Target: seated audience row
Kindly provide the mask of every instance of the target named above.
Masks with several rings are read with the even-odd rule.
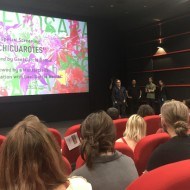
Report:
[[[140,106],[137,112],[137,114],[141,116],[142,117],[150,116],[151,115],[155,115],[154,109],[149,105],[148,104],[144,104]],[[114,120],[119,119],[120,117],[119,111],[118,109],[114,107],[111,107],[107,109],[107,114]]]
[[[0,189],[13,190],[13,189],[34,190],[38,189],[43,190],[76,190],[102,190],[123,190],[132,182],[139,177],[133,160],[114,149],[116,134],[116,130],[114,126],[113,121],[104,111],[100,111],[91,114],[81,123],[81,155],[86,163],[81,167],[71,173],[71,177],[66,176],[65,163],[62,158],[60,148],[54,137],[48,130],[46,126],[35,116],[30,115],[20,122],[9,132],[0,149],[0,166],[1,170],[0,177]],[[150,159],[147,168],[147,172],[163,165],[187,159],[190,159],[190,137],[187,135],[189,119],[189,114],[187,106],[181,102],[175,101],[165,102],[161,109],[161,120],[162,126],[166,132],[170,135],[171,139],[157,148],[153,153]],[[126,129],[124,133],[124,137],[117,141],[126,143],[134,151],[137,142],[145,136],[146,132],[146,123],[142,117],[135,114],[128,119]]]

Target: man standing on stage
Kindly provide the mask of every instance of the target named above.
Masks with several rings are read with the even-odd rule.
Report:
[[[121,116],[125,116],[126,114],[125,115],[126,101],[126,91],[125,87],[122,87],[121,85],[121,81],[118,79],[116,79],[115,82],[115,86],[113,87],[112,94],[112,99],[114,107],[118,109]]]
[[[145,91],[147,93],[146,98],[147,98],[147,102],[155,111],[155,96],[156,86],[153,82],[153,81],[152,77],[149,77],[149,82],[146,86]]]
[[[142,95],[142,91],[140,89],[136,84],[136,80],[132,80],[132,85],[128,88],[127,93],[127,97],[129,100],[130,113],[133,114],[137,113],[137,112],[139,105],[139,99],[140,99]]]

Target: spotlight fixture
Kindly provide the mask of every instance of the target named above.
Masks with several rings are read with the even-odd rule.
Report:
[[[163,47],[158,46],[157,49],[158,49],[154,55],[155,56],[165,55],[166,53],[166,52]]]

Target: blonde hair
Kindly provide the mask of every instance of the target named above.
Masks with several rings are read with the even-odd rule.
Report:
[[[124,133],[124,136],[126,136],[131,139],[137,142],[143,138],[146,134],[146,123],[142,117],[136,114],[135,114],[131,116],[128,120],[126,124],[126,129]]]
[[[189,112],[187,106],[183,103],[178,101],[172,100],[174,101],[165,102],[161,108],[161,114],[167,124],[168,123],[174,129],[176,134],[179,136],[185,136],[187,135],[189,119]]]

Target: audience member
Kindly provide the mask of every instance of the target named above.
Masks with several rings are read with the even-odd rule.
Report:
[[[126,127],[124,134],[124,137],[121,138],[116,141],[117,142],[121,142],[125,143],[134,151],[136,145],[146,134],[146,123],[142,117],[136,114],[134,114],[129,118],[127,122]]]
[[[118,109],[114,107],[111,107],[107,109],[107,113],[112,119],[113,120],[119,119],[120,118],[119,111]]]
[[[51,133],[47,130],[46,126],[39,121],[36,116],[28,116],[22,121],[17,124],[8,134],[6,139],[2,145],[0,151],[0,189],[5,190],[38,190],[45,190],[49,189],[54,190],[70,190],[79,189],[83,190],[86,189],[91,190],[91,185],[87,183],[85,179],[81,178],[74,178],[69,180],[65,174],[65,167],[60,150]],[[75,188],[77,183],[77,188]]]
[[[154,169],[163,165],[183,160],[188,159],[190,159],[190,137],[187,135],[189,118],[188,108],[182,102],[176,101],[171,101],[163,104],[161,108],[161,122],[162,126],[166,132],[170,135],[171,139],[167,142],[159,146],[153,153],[149,161],[147,168],[148,171]]]
[[[190,115],[190,99],[187,99],[183,101],[188,108],[189,112]]]
[[[137,114],[141,116],[142,117],[153,115],[155,115],[154,109],[149,105],[148,104],[144,104],[140,106],[137,112]]]
[[[122,190],[126,188],[132,181],[138,177],[136,168],[132,159],[126,156],[119,152],[114,150],[115,136],[116,136],[115,129],[112,119],[103,111],[93,113],[88,116],[81,125],[81,135],[82,139],[81,150],[81,154],[82,158],[86,161],[86,164],[81,167],[73,172],[72,175],[78,175],[83,177],[87,179],[92,185],[93,190],[101,190],[99,189],[108,190]]]

